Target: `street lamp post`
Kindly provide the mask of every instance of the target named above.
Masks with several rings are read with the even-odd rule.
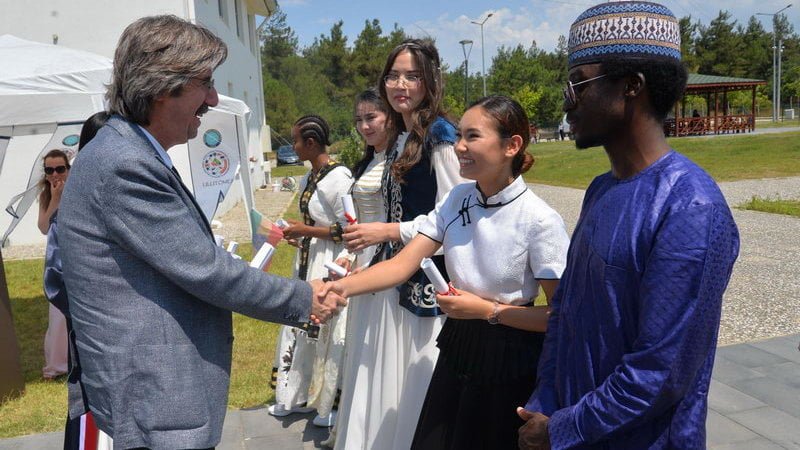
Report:
[[[471,51],[473,45],[473,41],[465,39],[460,41],[464,55],[464,104],[466,109],[468,103],[468,58]],[[467,45],[469,45],[469,49],[467,49]]]
[[[779,60],[781,52],[779,48],[780,44],[776,44],[776,25],[778,15],[793,5],[788,3],[788,5],[779,10],[774,13],[758,13],[755,15],[771,16],[773,21],[773,94],[772,98],[773,102],[772,121],[777,122],[779,116],[780,100],[780,62]]]
[[[482,22],[475,21],[471,21],[472,24],[480,25],[481,38],[482,70],[483,97],[487,96],[486,80],[485,57],[485,51],[483,26],[489,18],[493,16],[493,13],[489,13]]]

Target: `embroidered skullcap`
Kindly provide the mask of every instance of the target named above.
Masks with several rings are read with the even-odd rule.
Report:
[[[621,1],[623,2],[604,3],[589,8],[578,17],[571,26],[568,47],[568,63],[570,68],[579,65],[600,62],[611,57],[629,59],[663,59],[680,61],[680,29],[678,21],[669,9],[659,4],[640,1]]]

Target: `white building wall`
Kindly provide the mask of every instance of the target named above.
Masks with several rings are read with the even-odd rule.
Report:
[[[261,135],[264,122],[263,89],[261,85],[258,43],[255,33],[256,21],[245,0],[49,0],[17,1],[3,0],[0,15],[0,34],[11,34],[21,38],[44,43],[53,43],[102,55],[112,59],[118,39],[125,27],[140,17],[161,14],[173,14],[208,28],[228,45],[228,59],[214,73],[217,90],[222,94],[244,101],[252,111],[248,123],[248,155],[256,161],[247,161],[246,166],[251,175],[252,187],[257,188],[265,183]],[[232,186],[225,200],[218,208],[217,215],[224,214],[243,198],[240,186]],[[189,170],[184,148],[175,150],[176,166],[183,172]],[[28,214],[36,216],[35,204]],[[239,33],[236,26],[237,9],[239,18]],[[220,17],[220,4],[223,13]]]

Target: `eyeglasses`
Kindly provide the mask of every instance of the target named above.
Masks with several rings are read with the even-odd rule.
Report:
[[[422,77],[417,75],[388,74],[383,79],[386,86],[392,88],[399,86],[402,80],[404,85],[410,88],[416,88],[422,81]]]
[[[566,86],[563,91],[564,99],[564,108],[567,109],[573,108],[577,104],[578,98],[576,93],[573,87],[603,78],[607,76],[607,74],[603,74],[598,76],[591,78],[575,83],[568,81]]]
[[[212,77],[206,78],[193,77],[192,79],[196,80],[205,87],[209,91],[214,88],[215,82],[213,78]]]
[[[61,174],[65,173],[68,168],[67,166],[63,165],[58,165],[60,166],[52,167],[44,167],[44,171],[46,175],[51,175],[55,172],[56,173]]]

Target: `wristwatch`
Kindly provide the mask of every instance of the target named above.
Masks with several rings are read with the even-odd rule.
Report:
[[[491,314],[487,320],[489,324],[494,325],[496,325],[500,323],[499,318],[499,305],[497,301],[494,301],[494,305],[492,314]]]

